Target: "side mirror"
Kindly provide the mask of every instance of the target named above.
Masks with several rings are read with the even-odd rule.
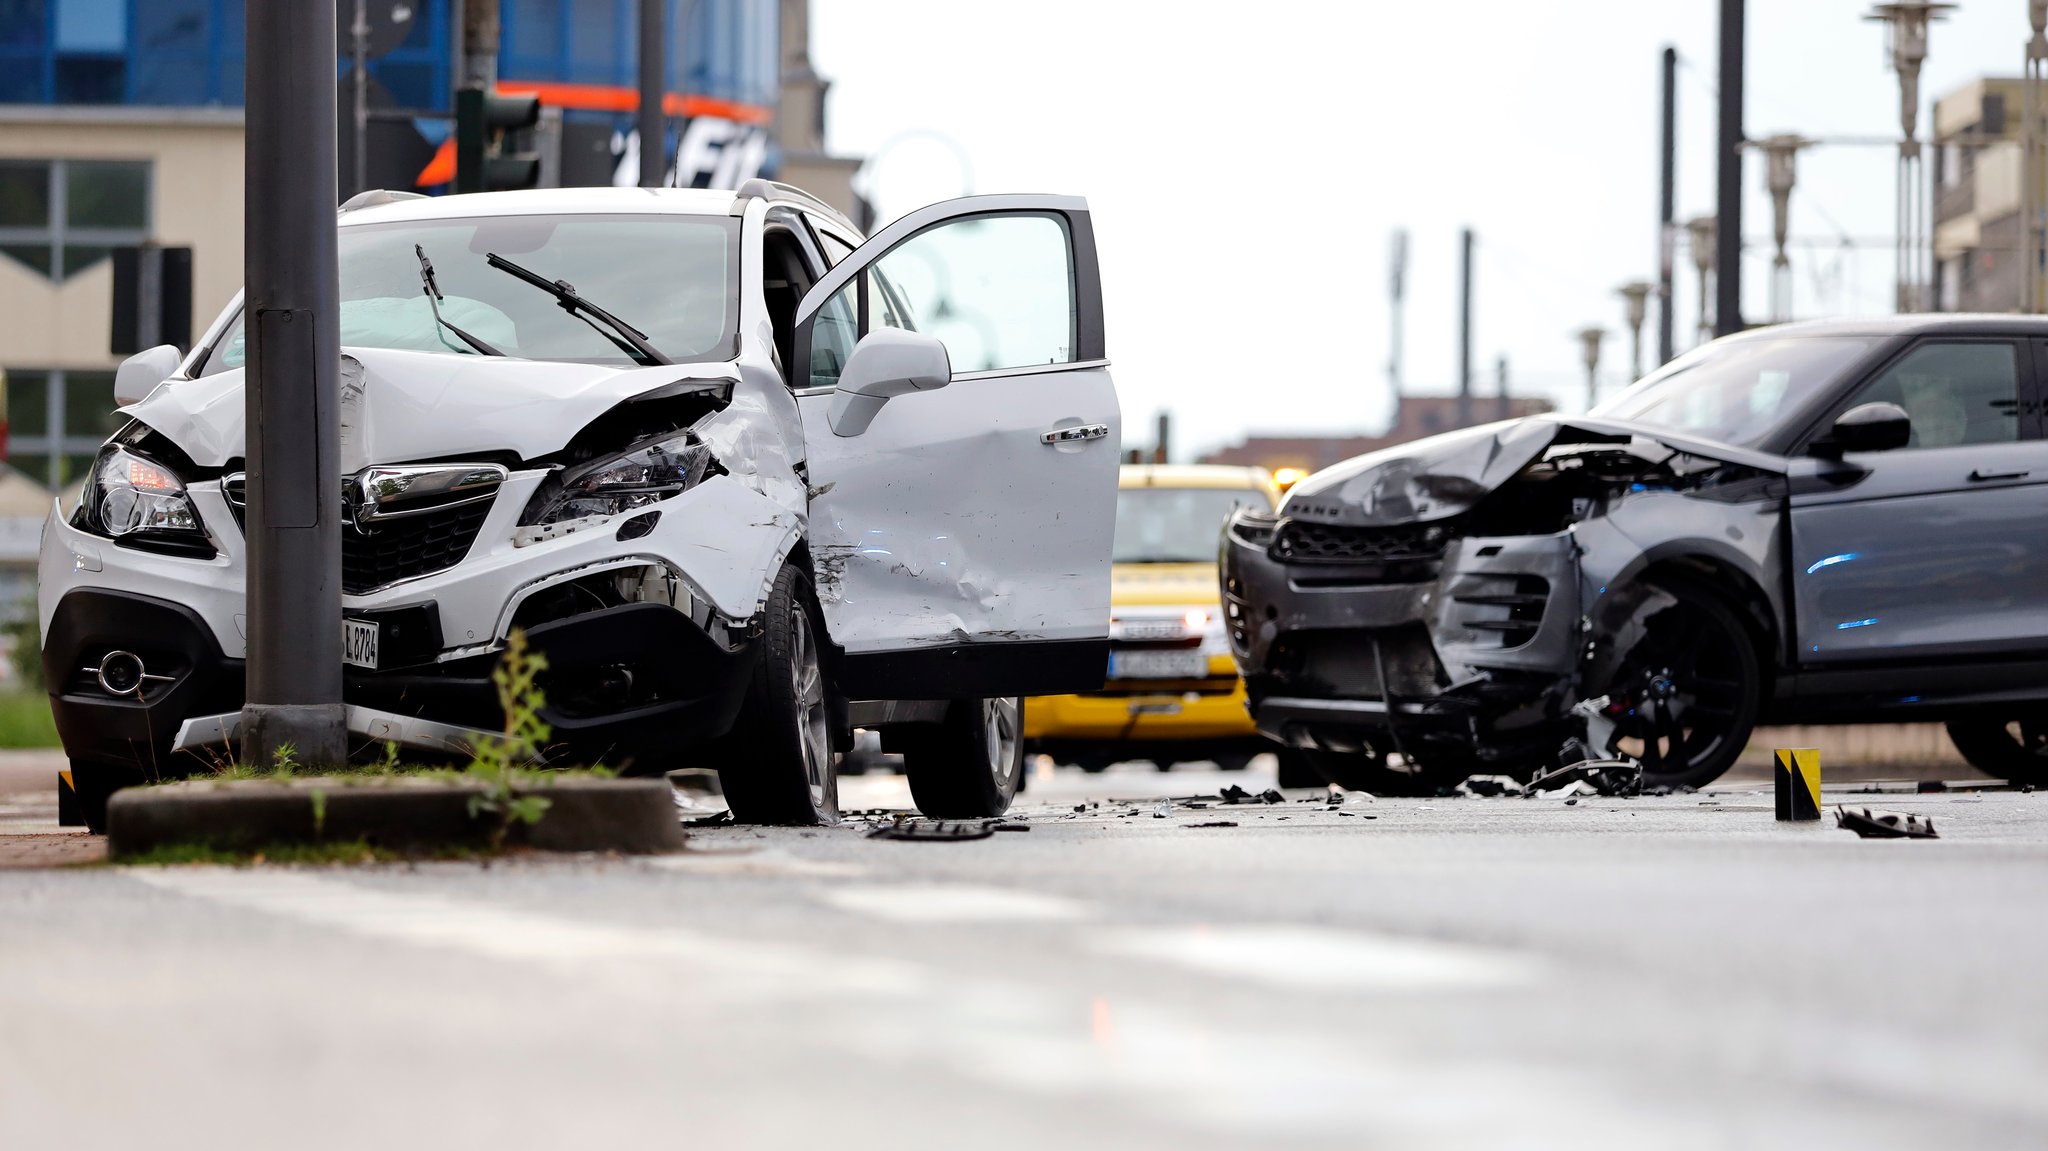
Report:
[[[1900,405],[1887,402],[1871,402],[1854,407],[1838,417],[1828,432],[1810,445],[1810,454],[1820,457],[1838,459],[1847,452],[1869,452],[1890,450],[1907,446],[1911,435],[1910,416]]]
[[[888,398],[912,392],[934,390],[948,385],[951,377],[949,356],[945,345],[936,338],[920,333],[885,327],[874,329],[857,343],[843,367],[829,411],[829,425],[836,436],[853,437],[865,432]]]
[[[114,385],[114,394],[117,405],[123,406],[140,401],[177,370],[184,357],[174,345],[165,344],[149,348],[127,358],[117,368]]]

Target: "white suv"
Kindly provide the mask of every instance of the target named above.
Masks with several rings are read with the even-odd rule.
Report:
[[[735,815],[747,821],[819,823],[836,818],[835,756],[858,726],[880,728],[929,815],[999,815],[1017,790],[1021,764],[1018,696],[1099,687],[1104,673],[1120,413],[1107,366],[1092,225],[1084,200],[1036,195],[973,197],[913,211],[866,242],[843,216],[798,190],[755,180],[738,191],[581,189],[438,197],[368,192],[340,215],[345,698],[350,732],[368,750],[388,742],[453,755],[501,722],[489,674],[514,628],[548,656],[547,711],[561,758],[655,772],[691,760],[719,768]],[[239,721],[245,643],[242,325],[236,300],[187,357],[156,348],[124,363],[116,389],[131,422],[104,445],[78,507],[55,509],[44,534],[39,586],[45,669],[70,768],[61,794],[68,819],[98,825],[112,789],[152,776],[186,773],[233,741]]]

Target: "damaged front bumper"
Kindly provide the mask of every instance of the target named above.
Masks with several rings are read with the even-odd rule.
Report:
[[[798,516],[730,476],[716,476],[657,504],[589,521],[543,540],[519,532],[517,521],[546,472],[511,472],[447,567],[401,577],[364,594],[343,596],[343,616],[378,632],[378,666],[344,668],[344,696],[359,751],[374,754],[386,740],[429,754],[461,754],[505,722],[491,675],[509,631],[518,627],[548,660],[542,718],[554,729],[550,755],[568,762],[653,765],[730,729],[752,677],[754,623],[774,575],[802,534]],[[192,485],[192,496],[218,551],[207,559],[139,551],[78,530],[54,512],[46,525],[41,576],[46,673],[60,735],[71,758],[139,768],[151,774],[178,774],[231,752],[243,696],[245,546],[227,493],[215,482]],[[116,651],[134,653],[149,677],[134,690],[115,691],[95,669]]]
[[[1369,528],[1316,524],[1240,512],[1226,530],[1221,574],[1231,643],[1246,680],[1254,718],[1263,734],[1293,746],[1352,752],[1411,737],[1469,742],[1534,734],[1566,717],[1583,648],[1580,580],[1574,534],[1454,538],[1424,524]]]

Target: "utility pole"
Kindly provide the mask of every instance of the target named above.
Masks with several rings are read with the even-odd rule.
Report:
[[[1472,313],[1474,232],[1468,227],[1462,230],[1460,333],[1459,364],[1459,388],[1457,410],[1458,426],[1465,427],[1473,424],[1472,389]]]
[[[1716,296],[1711,287],[1714,269],[1718,256],[1718,246],[1716,217],[1711,216],[1696,216],[1686,222],[1690,251],[1695,264],[1698,277],[1698,314],[1695,345],[1706,343],[1714,337],[1715,329],[1710,322],[1709,302]]]
[[[1717,219],[1715,335],[1727,335],[1742,331],[1741,290],[1742,189],[1741,184],[1743,130],[1744,36],[1745,0],[1720,0],[1716,213]]]
[[[1643,377],[1642,354],[1642,328],[1647,312],[1647,301],[1656,290],[1657,285],[1644,281],[1632,281],[1621,286],[1616,292],[1625,300],[1626,309],[1625,316],[1631,332],[1631,382]]]
[[[1796,158],[1800,151],[1813,145],[1815,141],[1794,134],[1780,133],[1765,138],[1756,145],[1766,156],[1766,189],[1772,198],[1774,247],[1771,303],[1772,321],[1783,322],[1791,319],[1792,278],[1787,250],[1790,196],[1796,185]]]
[[[1399,425],[1403,400],[1402,361],[1406,269],[1408,260],[1408,234],[1405,229],[1397,229],[1391,236],[1389,256],[1389,290],[1391,327],[1389,360],[1387,367],[1389,386],[1394,408],[1392,424]]]
[[[1593,408],[1597,402],[1597,373],[1600,359],[1602,342],[1606,334],[1604,329],[1597,327],[1586,327],[1576,334],[1582,345],[1583,361],[1587,371],[1587,410]]]
[[[1674,267],[1676,240],[1675,210],[1676,100],[1677,54],[1675,48],[1667,47],[1662,54],[1662,103],[1660,189],[1659,278],[1657,287],[1659,303],[1658,364],[1669,362],[1674,356]]]
[[[1171,413],[1163,411],[1157,414],[1155,447],[1152,461],[1157,464],[1168,464],[1170,459]]]
[[[315,770],[339,767],[347,758],[341,670],[339,383],[336,131],[336,86],[314,78],[333,75],[336,28],[334,5],[291,0],[249,0],[246,8],[245,313],[248,343],[245,414],[248,645],[240,753],[244,762],[268,767],[288,744],[299,762]]]
[[[667,0],[639,0],[639,43],[638,47],[639,91],[637,119],[639,146],[639,186],[652,189],[663,185],[666,154],[666,122],[664,107],[666,46],[665,11]]]
[[[458,87],[479,86],[487,89],[494,88],[497,82],[497,61],[500,43],[499,0],[459,0],[462,9],[460,22],[463,59],[461,78]]]
[[[1927,54],[1929,26],[1957,5],[1926,0],[1901,0],[1875,4],[1865,19],[1886,24],[1889,53],[1899,80],[1901,138],[1898,145],[1897,202],[1896,305],[1899,312],[1925,311],[1926,265],[1932,260],[1923,240],[1927,217],[1921,148],[1917,136],[1920,72]]]
[[[2023,84],[2021,198],[2022,241],[2020,275],[2020,312],[2040,313],[2046,304],[2042,282],[2044,248],[2048,248],[2048,213],[2044,213],[2043,168],[2048,159],[2048,139],[2044,139],[2044,91],[2048,91],[2048,0],[2028,0],[2031,35],[2026,47]]]
[[[1506,356],[1499,356],[1496,363],[1496,420],[1505,420],[1510,418],[1511,408],[1509,394],[1509,363]]]

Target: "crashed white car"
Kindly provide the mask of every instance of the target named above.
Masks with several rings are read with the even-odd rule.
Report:
[[[797,189],[755,180],[738,191],[575,189],[438,197],[366,192],[340,214],[345,704],[357,746],[456,753],[502,720],[489,674],[515,628],[547,656],[546,711],[560,760],[657,772],[689,761],[718,768],[737,819],[810,824],[836,819],[835,755],[865,726],[901,753],[919,808],[947,818],[1001,814],[1020,782],[1019,696],[1099,687],[1105,667],[1120,412],[1107,368],[1094,240],[1084,200],[1023,194],[960,199],[914,211],[865,241],[843,216]],[[151,776],[186,773],[230,745],[240,718],[245,638],[243,341],[238,300],[185,357],[158,347],[123,364],[116,388],[130,422],[104,445],[76,508],[56,508],[45,530],[39,575],[43,660],[69,767],[60,793],[67,819],[98,825],[113,789]]]

